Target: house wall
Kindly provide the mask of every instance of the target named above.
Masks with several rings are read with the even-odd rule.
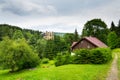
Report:
[[[92,44],[88,41],[84,39],[76,45],[72,50],[79,49],[84,49],[82,48],[89,49],[96,48],[96,46]]]

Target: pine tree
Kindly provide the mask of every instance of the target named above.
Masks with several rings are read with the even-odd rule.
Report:
[[[76,42],[77,41],[79,40],[79,36],[76,28],[74,34],[75,36],[74,38]]]
[[[110,31],[116,31],[116,28],[114,22],[112,21],[110,29]]]
[[[119,19],[118,25],[116,31],[116,32],[119,38],[120,36],[120,21]]]

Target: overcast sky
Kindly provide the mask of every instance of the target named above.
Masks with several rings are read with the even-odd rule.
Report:
[[[107,23],[108,27],[109,25],[110,27],[111,21],[114,21],[117,26],[117,24],[120,18],[120,0],[0,0],[0,23],[3,24],[5,24],[4,23],[18,26],[22,28],[32,29],[36,30],[45,31],[64,32],[74,32],[74,31],[76,27],[78,31],[80,34],[85,23],[89,20],[96,18],[100,18]]]

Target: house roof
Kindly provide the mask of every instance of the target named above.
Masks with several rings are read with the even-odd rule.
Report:
[[[85,37],[83,38],[79,41],[77,43],[73,42],[72,47],[71,45],[72,48],[77,45],[77,44],[83,40],[87,40],[88,41],[97,47],[109,47],[101,41],[95,37],[90,37],[92,36],[88,37]]]
[[[73,42],[71,47],[75,45],[77,42]]]

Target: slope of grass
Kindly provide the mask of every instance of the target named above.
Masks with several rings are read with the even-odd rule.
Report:
[[[55,66],[44,68],[37,67],[36,69],[30,70],[25,70],[18,72],[13,73],[9,73],[9,71],[7,70],[0,70],[0,80],[105,80],[105,78],[107,75],[107,74],[110,64],[96,65],[85,64],[83,65],[77,65],[69,64],[71,65],[66,65],[58,67],[53,67]]]

